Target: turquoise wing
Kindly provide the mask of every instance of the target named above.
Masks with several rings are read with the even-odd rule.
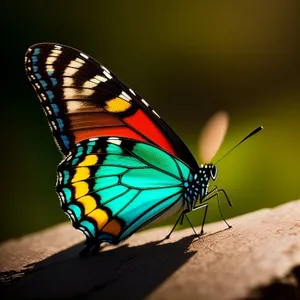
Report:
[[[123,240],[141,228],[169,212],[176,213],[183,205],[182,196],[184,192],[184,183],[191,180],[192,176],[190,169],[181,161],[175,157],[152,145],[128,139],[115,137],[103,137],[99,138],[93,138],[80,142],[59,165],[56,190],[60,200],[62,208],[72,221],[74,227],[82,231],[86,236],[88,240],[96,240],[100,243],[107,242],[115,244]]]

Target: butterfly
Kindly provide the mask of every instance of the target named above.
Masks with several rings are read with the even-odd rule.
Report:
[[[56,143],[64,158],[58,167],[56,190],[63,210],[70,218],[74,227],[83,232],[86,237],[86,248],[80,253],[84,255],[98,251],[102,242],[117,244],[145,226],[181,211],[181,214],[171,232],[177,224],[188,212],[203,208],[205,212],[202,224],[202,232],[208,205],[206,201],[215,196],[219,199],[219,192],[223,192],[229,203],[226,192],[215,187],[209,190],[209,182],[217,178],[217,167],[210,163],[199,165],[196,160],[184,143],[143,98],[122,82],[109,70],[91,57],[80,51],[64,45],[48,43],[42,43],[31,46],[27,51],[25,57],[25,68],[29,79],[39,99],[48,121],[49,126]]]

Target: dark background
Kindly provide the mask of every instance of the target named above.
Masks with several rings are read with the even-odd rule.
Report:
[[[31,44],[42,42],[54,42],[66,44],[79,49],[99,60],[145,98],[165,120],[182,138],[197,158],[197,140],[202,127],[211,115],[218,110],[226,110],[231,116],[229,131],[215,160],[258,125],[263,125],[265,129],[258,135],[244,144],[219,164],[218,186],[225,189],[234,205],[230,210],[223,200],[225,216],[229,217],[265,207],[270,207],[299,198],[300,102],[299,72],[300,52],[300,24],[299,12],[300,4],[299,0],[275,1],[148,1],[13,1],[5,4],[0,13],[1,30],[2,68],[1,93],[2,151],[0,221],[2,240],[44,228],[68,219],[61,210],[55,193],[56,167],[61,158],[53,140],[37,98],[26,77],[24,70],[24,53]],[[209,211],[209,221],[220,219],[215,201]],[[194,223],[199,225],[202,212],[194,212],[191,217]]]

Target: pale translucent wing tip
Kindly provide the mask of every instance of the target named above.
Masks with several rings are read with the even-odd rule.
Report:
[[[206,162],[210,162],[215,155],[219,149],[222,143],[227,131],[229,124],[229,116],[227,112],[223,111],[218,111],[208,120],[203,129],[199,139],[198,149],[201,161]]]

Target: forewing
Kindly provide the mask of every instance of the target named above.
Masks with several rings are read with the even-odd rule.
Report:
[[[78,142],[92,137],[113,136],[123,137],[154,144],[171,154],[176,156],[187,163],[190,167],[196,169],[197,164],[193,156],[183,142],[149,105],[146,101],[120,81],[112,72],[89,56],[75,49],[62,45],[46,43],[32,45],[28,50],[25,57],[25,67],[29,78],[39,98],[46,115],[54,137],[61,151],[65,156]]]

